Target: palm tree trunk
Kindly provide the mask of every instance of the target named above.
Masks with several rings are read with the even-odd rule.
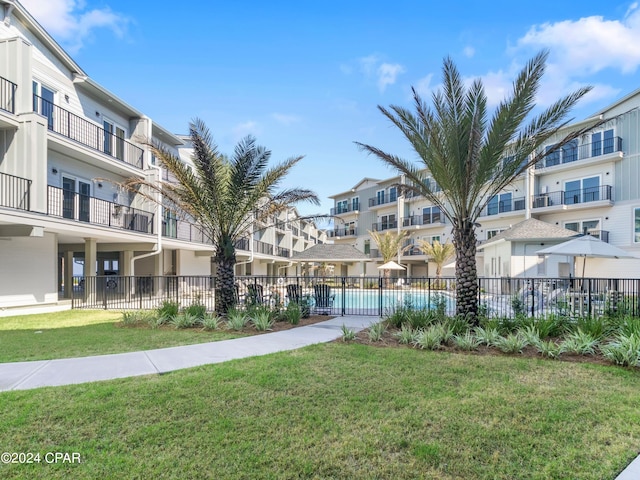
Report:
[[[464,316],[468,321],[474,325],[478,326],[478,281],[475,256],[476,256],[476,237],[474,227],[471,222],[465,221],[461,227],[454,225],[453,232],[454,239],[453,239],[456,252],[456,314]]]
[[[235,272],[234,272],[236,261],[234,243],[229,239],[224,239],[218,246],[217,252],[214,258],[217,265],[216,292],[216,312],[221,315],[226,315],[227,311],[236,305],[235,279]]]

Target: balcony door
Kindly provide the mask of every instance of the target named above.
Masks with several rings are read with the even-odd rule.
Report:
[[[104,119],[103,123],[104,133],[104,152],[109,155],[114,157],[120,160],[124,160],[124,145],[126,133],[124,129],[108,119]]]
[[[49,131],[54,129],[54,102],[55,92],[36,81],[33,81],[32,85],[33,91],[33,106],[34,112],[38,113],[47,118],[48,127]]]
[[[89,182],[63,175],[62,179],[63,201],[63,218],[74,219],[85,222],[90,222],[90,207],[91,185]]]

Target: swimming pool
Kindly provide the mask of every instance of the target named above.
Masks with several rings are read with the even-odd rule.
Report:
[[[344,289],[344,297],[342,289],[334,289],[335,297],[333,305],[333,312],[341,312],[343,306],[346,314],[376,314],[376,312],[387,313],[401,306],[409,306],[415,309],[435,309],[441,298],[445,303],[447,313],[455,311],[455,300],[450,292],[419,290],[389,290],[367,289]]]

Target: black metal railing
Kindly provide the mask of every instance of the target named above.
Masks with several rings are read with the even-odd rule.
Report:
[[[212,239],[206,234],[201,226],[182,219],[170,219],[164,218],[162,226],[162,234],[164,237],[191,242],[212,245]]]
[[[609,243],[609,231],[601,230],[589,229],[584,232],[588,235],[592,236],[604,242]]]
[[[29,211],[30,209],[30,198],[31,180],[3,173],[0,173],[0,206]]]
[[[269,255],[274,255],[274,246],[271,244],[266,243],[262,241],[256,240],[254,240],[254,252],[257,253]]]
[[[128,164],[141,169],[143,168],[143,149],[129,142],[117,135],[73,113],[54,104],[39,96],[34,94],[33,99],[33,110],[47,118],[48,129],[88,147]]]
[[[245,237],[238,239],[234,244],[236,249],[246,251],[250,251],[250,239],[246,237]]]
[[[281,257],[285,258],[289,258],[291,256],[291,252],[290,249],[285,248],[277,246],[276,248],[275,246],[275,255]]]
[[[333,215],[338,215],[355,211],[359,211],[359,203],[351,203],[347,204],[339,204],[335,207],[330,209],[330,214]]]
[[[332,238],[337,237],[355,236],[359,233],[357,227],[347,227],[345,228],[335,228],[332,230],[328,230],[327,233],[328,237]]]
[[[0,110],[3,110],[13,114],[15,111],[15,93],[17,88],[16,84],[3,77],[0,77]]]
[[[373,207],[377,206],[391,203],[396,202],[398,197],[397,194],[388,194],[390,195],[385,195],[381,197],[375,197],[369,198],[368,203],[369,207]]]
[[[613,200],[613,190],[611,185],[603,185],[598,187],[592,187],[580,189],[564,191],[559,191],[540,194],[532,196],[532,204],[533,208],[540,208],[558,205],[570,205],[605,200]]]
[[[549,151],[544,158],[535,165],[536,169],[559,165],[587,159],[618,152],[622,152],[622,138],[618,137],[611,137],[600,141],[578,145],[570,143],[556,150]]]
[[[48,186],[47,215],[97,225],[120,229],[152,234],[154,233],[154,214],[149,212],[128,206],[115,203],[52,186]]]
[[[260,301],[272,307],[283,306],[292,301],[305,302],[313,313],[329,313],[335,315],[364,315],[383,316],[400,308],[421,309],[442,309],[447,315],[454,315],[456,308],[456,279],[449,277],[369,277],[327,276],[279,277],[252,276],[236,278],[237,302],[241,308],[258,300],[252,292],[261,291]],[[639,315],[640,279],[574,278],[503,278],[478,278],[478,302],[481,315],[500,318],[521,315],[533,317],[560,315],[572,318],[620,314]],[[90,277],[74,277],[71,287],[72,308],[100,308],[117,310],[157,308],[164,300],[175,301],[183,307],[197,302],[206,306],[208,310],[215,310],[216,278],[209,276],[154,276],[129,277],[109,275]]]
[[[481,216],[488,216],[515,211],[520,211],[525,209],[526,205],[526,201],[525,197],[519,197],[511,200],[505,201],[501,201],[488,204],[481,212]]]
[[[373,223],[372,226],[372,231],[384,231],[384,230],[397,228],[398,224],[398,222],[394,220],[393,221],[381,222]]]
[[[440,225],[444,223],[444,217],[440,212],[435,214],[431,214],[415,215],[401,218],[402,226],[404,227],[426,225],[433,225],[437,224]]]

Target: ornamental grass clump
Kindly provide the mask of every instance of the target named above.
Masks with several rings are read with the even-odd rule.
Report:
[[[299,305],[295,302],[289,302],[289,303],[283,313],[284,319],[289,323],[293,325],[298,325],[302,316],[302,311]]]
[[[441,348],[443,343],[445,331],[441,324],[437,325],[432,325],[425,329],[418,332],[415,339],[415,345],[421,349],[434,350]]]
[[[600,349],[604,357],[605,358],[619,365],[633,367],[640,367],[640,335],[633,333],[630,335],[618,334],[613,341],[601,346]]]
[[[202,326],[203,330],[211,331],[216,330],[220,328],[221,321],[219,316],[214,312],[210,313],[206,313],[200,322]]]
[[[484,327],[477,327],[472,331],[481,344],[488,346],[494,346],[496,340],[501,336],[496,328],[490,327],[482,328]]]
[[[557,344],[554,340],[550,339],[546,341],[542,340],[535,345],[538,352],[544,357],[555,359],[557,359],[560,355],[562,353],[561,346]]]
[[[275,322],[271,315],[271,311],[265,307],[254,309],[250,315],[250,321],[251,323],[257,331],[266,331],[271,330]]]
[[[566,353],[582,355],[594,355],[596,352],[596,348],[599,341],[590,334],[585,332],[579,328],[574,332],[568,334],[560,344],[561,352]]]
[[[410,344],[415,342],[418,331],[414,330],[410,326],[406,325],[402,325],[401,329],[393,334],[400,344]]]
[[[341,328],[342,336],[342,341],[347,342],[345,341],[350,341],[355,340],[356,336],[356,332],[354,330],[350,329],[343,324]]]
[[[482,342],[469,331],[466,332],[466,333],[458,335],[454,335],[452,339],[454,346],[462,350],[469,351],[476,350]]]
[[[368,333],[369,340],[372,342],[377,342],[381,340],[383,336],[386,331],[386,326],[385,322],[378,322],[370,327]]]
[[[177,315],[172,318],[168,323],[177,329],[182,329],[191,328],[195,326],[199,323],[199,319],[196,316],[186,312]]]
[[[243,311],[233,308],[232,308],[227,311],[226,316],[226,326],[231,330],[236,330],[234,331],[242,330],[246,325],[248,321],[248,318]]]
[[[505,336],[501,336],[495,341],[495,345],[498,349],[504,353],[522,353],[522,351],[527,345],[527,341],[522,336],[518,334],[511,333]]]

